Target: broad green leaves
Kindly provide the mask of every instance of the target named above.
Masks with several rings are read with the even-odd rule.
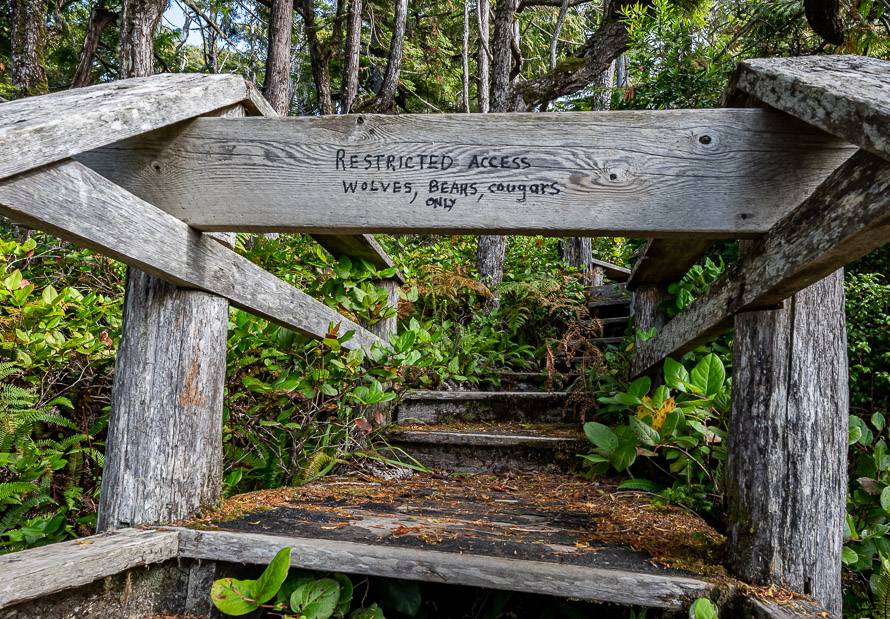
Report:
[[[340,596],[340,583],[330,577],[306,582],[295,589],[290,598],[290,608],[302,618],[309,619],[327,619],[332,616],[338,607]]]
[[[257,580],[239,580],[232,578],[226,578],[215,581],[212,586],[211,593],[211,598],[215,606],[221,611],[229,615],[236,616],[244,615],[256,610],[275,596],[287,577],[290,565],[291,547],[286,547],[279,551]]]
[[[706,598],[699,598],[695,600],[690,608],[689,615],[689,619],[718,619],[718,613],[716,605],[710,600]]]
[[[689,384],[701,393],[707,396],[712,397],[718,394],[724,383],[725,379],[725,370],[723,365],[719,358],[716,354],[711,353],[704,357],[692,370]]]

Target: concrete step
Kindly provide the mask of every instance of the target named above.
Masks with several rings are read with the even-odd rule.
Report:
[[[491,391],[521,392],[526,393],[530,392],[561,391],[573,378],[557,371],[550,375],[546,372],[537,371],[504,371],[497,374],[498,381],[497,383],[492,379],[485,380],[480,386],[482,390]]]
[[[400,423],[421,423],[425,424],[457,422],[494,422],[498,421],[547,423],[568,421],[564,408],[567,392],[512,391],[414,391],[406,393],[396,409],[395,420]]]
[[[576,468],[579,461],[576,454],[590,451],[578,424],[517,424],[513,423],[485,424],[471,424],[401,425],[389,428],[387,439],[391,446],[400,448],[430,468],[466,473],[518,471],[566,471]]]

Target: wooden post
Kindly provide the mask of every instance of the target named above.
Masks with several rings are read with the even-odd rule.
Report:
[[[781,585],[816,598],[834,617],[841,617],[841,557],[847,477],[848,380],[842,269],[787,299],[782,310],[744,312],[735,316],[735,338],[733,346],[733,399],[726,466],[728,545],[731,567],[737,576],[749,582]]]
[[[104,531],[140,525],[167,524],[217,506],[221,498],[223,466],[222,458],[222,424],[228,326],[228,300],[208,293],[183,289],[135,269],[128,269],[121,342],[117,355],[112,398],[112,412],[106,447],[106,461],[102,478],[97,530]],[[238,103],[213,115],[228,117],[244,117],[245,108]],[[233,248],[235,234],[213,233],[214,240]]]
[[[646,330],[654,327],[659,331],[667,321],[666,313],[658,306],[669,296],[667,290],[664,286],[656,284],[645,284],[633,291],[632,304],[633,323],[636,330]]]

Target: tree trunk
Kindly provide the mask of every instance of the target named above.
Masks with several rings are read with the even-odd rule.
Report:
[[[404,49],[404,39],[406,31],[408,0],[395,0],[394,7],[394,18],[386,71],[380,88],[370,108],[377,112],[391,112],[398,84]]]
[[[347,33],[344,54],[344,70],[341,108],[344,114],[350,113],[358,91],[362,22],[362,0],[350,0],[347,24]]]
[[[265,70],[264,95],[272,107],[280,116],[287,116],[290,108],[291,57],[293,22],[293,0],[272,0],[268,31],[268,49]]]
[[[48,7],[47,0],[12,0],[11,67],[12,83],[17,96],[30,96],[48,93],[48,86],[44,68],[44,58],[46,34],[46,23]]]
[[[154,71],[154,40],[160,20],[166,7],[167,0],[124,0],[122,4],[120,36],[120,77],[125,78],[151,75]]]
[[[222,485],[222,421],[228,315],[228,301],[203,292],[181,289],[132,268],[127,275],[121,343],[117,356],[97,528],[101,531],[130,526],[164,524],[188,517],[219,502]],[[141,4],[125,2],[122,14],[121,44],[122,62],[126,77],[150,75],[154,33],[144,25],[157,22],[165,3]],[[225,115],[244,116],[243,106],[234,106]],[[231,245],[233,235],[214,235],[219,240]]]
[[[495,10],[494,39],[491,45],[492,59],[491,109],[496,112],[506,112],[515,110],[512,83],[514,22],[519,0],[499,0]]]
[[[91,83],[91,75],[92,65],[102,34],[107,28],[117,20],[117,14],[105,8],[101,1],[92,8],[79,59],[72,84],[72,88],[84,87]]]
[[[478,92],[479,111],[486,114],[490,108],[490,82],[489,78],[490,72],[489,23],[489,0],[477,0],[477,15],[479,31],[478,70],[479,77]]]
[[[322,47],[318,37],[318,27],[315,14],[315,0],[302,0],[301,6],[307,42],[309,47],[311,67],[317,94],[319,110],[322,115],[329,115],[334,114],[331,85],[328,53]]]
[[[465,113],[470,113],[471,109],[470,105],[469,72],[469,17],[470,11],[469,4],[469,0],[464,0],[462,51],[462,101]]]
[[[496,308],[499,304],[499,295],[498,286],[502,283],[506,245],[506,237],[499,235],[483,235],[478,237],[476,257],[477,263],[477,270],[480,277],[480,281],[490,289],[492,296],[485,304],[487,311]]]
[[[783,309],[739,314],[735,319],[733,398],[726,465],[726,492],[730,565],[738,577],[749,582],[781,585],[816,598],[834,617],[841,617],[841,556],[847,479],[848,383],[843,277],[841,270],[788,298]]]
[[[141,525],[167,524],[193,515],[202,509],[215,506],[220,499],[222,472],[222,411],[226,360],[227,300],[206,293],[181,289],[131,268],[128,272],[122,339],[118,352],[113,389],[112,416],[107,439],[106,457],[100,499],[98,531]]]

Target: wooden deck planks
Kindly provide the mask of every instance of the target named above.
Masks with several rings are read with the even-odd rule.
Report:
[[[188,225],[130,194],[80,163],[65,161],[0,183],[0,212],[15,220],[46,230],[68,240],[92,248],[179,286],[197,288],[226,298],[238,307],[315,338],[325,338],[331,324],[339,325],[339,331],[355,330],[355,336],[344,345],[368,349],[379,338],[313,298],[274,276],[211,238],[191,229]]]
[[[132,568],[162,562],[179,557],[179,537],[176,531],[124,529],[113,533],[93,536],[0,556],[0,609],[39,597],[89,584],[105,577],[117,574]]]

